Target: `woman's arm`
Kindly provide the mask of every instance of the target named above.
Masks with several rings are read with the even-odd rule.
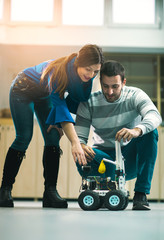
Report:
[[[72,148],[72,153],[75,163],[78,159],[79,164],[82,165],[86,165],[87,163],[84,152],[82,148],[79,140],[75,130],[74,127],[73,123],[69,122],[62,122],[61,124],[62,128],[70,142],[71,142]]]

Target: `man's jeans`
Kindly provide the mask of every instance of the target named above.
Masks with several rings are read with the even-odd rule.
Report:
[[[155,130],[149,133],[137,138],[132,139],[129,144],[121,148],[122,154],[125,159],[125,166],[126,180],[130,180],[137,177],[134,191],[145,192],[143,193],[150,194],[151,182],[152,178],[157,155],[158,132],[156,128]],[[92,162],[87,165],[91,165],[91,170],[89,174],[91,176],[111,177],[113,181],[115,178],[115,165],[105,162],[106,168],[106,172],[103,174],[98,173],[99,164],[103,158],[106,158],[115,161],[115,149],[103,151],[98,149],[92,148],[96,154]],[[83,175],[83,171],[77,162],[77,167],[79,172],[82,177]]]

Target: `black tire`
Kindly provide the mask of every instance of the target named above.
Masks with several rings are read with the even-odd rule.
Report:
[[[100,203],[98,208],[104,208],[105,207],[104,204],[104,196],[99,196],[100,200]]]
[[[125,197],[125,204],[121,210],[123,210],[127,208],[129,201],[128,197]]]
[[[98,194],[92,191],[88,190],[85,191],[84,191],[79,195],[78,202],[79,206],[84,210],[97,210],[100,206],[100,198]]]
[[[119,190],[113,190],[109,192],[108,192],[105,197],[104,202],[105,206],[110,210],[114,211],[123,210],[126,205],[126,198],[124,194]]]

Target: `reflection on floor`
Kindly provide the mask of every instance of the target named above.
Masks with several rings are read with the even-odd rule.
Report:
[[[129,204],[126,210],[122,211],[110,211],[106,209],[100,209],[96,211],[84,211],[79,207],[77,202],[68,202],[68,209],[42,209],[42,202],[22,201],[14,201],[15,207],[13,208],[0,208],[0,239],[3,240],[57,240],[62,240],[69,239],[73,240],[77,238],[79,240],[100,240],[102,237],[102,240],[115,240],[119,239],[134,240],[164,240],[164,203],[150,203],[151,211],[131,211],[132,203]]]

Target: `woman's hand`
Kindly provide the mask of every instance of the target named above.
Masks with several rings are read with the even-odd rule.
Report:
[[[77,135],[74,127],[73,123],[69,122],[62,122],[61,125],[64,132],[71,143],[72,149],[72,154],[75,162],[77,162],[77,160],[80,165],[86,165],[87,163],[87,162],[84,151],[83,150]]]
[[[86,165],[87,163],[85,156],[85,154],[82,148],[80,143],[76,143],[72,144],[72,154],[75,162],[79,161],[77,162],[81,165]]]

